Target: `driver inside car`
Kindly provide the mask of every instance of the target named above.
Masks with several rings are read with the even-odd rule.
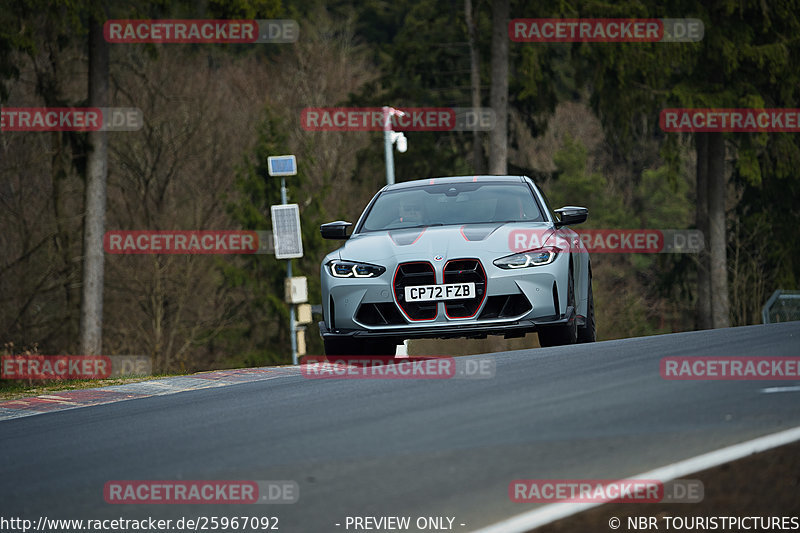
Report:
[[[415,224],[423,224],[425,221],[424,213],[421,205],[417,204],[403,204],[400,208],[400,222]]]

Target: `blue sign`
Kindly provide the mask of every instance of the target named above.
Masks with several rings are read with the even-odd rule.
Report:
[[[268,172],[270,176],[289,176],[297,174],[297,170],[296,159],[294,155],[285,155],[281,156],[268,156]]]

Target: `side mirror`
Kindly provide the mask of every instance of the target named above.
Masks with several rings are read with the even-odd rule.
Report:
[[[555,223],[556,228],[558,228],[569,225],[582,223],[586,221],[588,216],[588,209],[583,207],[566,206],[554,211],[560,216],[560,220]]]
[[[348,227],[352,226],[352,223],[344,221],[336,221],[320,225],[320,229],[321,235],[324,239],[345,240],[349,238],[347,231]]]

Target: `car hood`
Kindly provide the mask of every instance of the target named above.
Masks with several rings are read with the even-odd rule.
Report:
[[[354,261],[377,262],[394,260],[398,262],[413,259],[431,259],[439,255],[444,259],[482,255],[486,253],[495,254],[499,257],[513,253],[510,240],[512,232],[522,230],[536,230],[542,233],[541,243],[545,241],[553,234],[553,226],[548,223],[497,223],[439,226],[362,233],[354,235],[338,250],[340,259]]]

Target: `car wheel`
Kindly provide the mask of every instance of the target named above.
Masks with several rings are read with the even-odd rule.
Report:
[[[323,338],[325,355],[357,355],[394,356],[396,351],[397,344],[394,341],[382,339],[373,339],[367,340],[351,338]]]
[[[589,283],[587,307],[587,313],[584,326],[578,328],[578,333],[577,342],[582,343],[595,342],[596,338],[596,329],[594,307],[593,300],[592,281],[591,274],[589,278]]]
[[[538,334],[540,347],[545,347],[575,344],[577,341],[578,333],[577,320],[573,320],[570,324],[546,327],[539,329]],[[574,279],[572,267],[570,265],[568,280],[567,307],[571,306],[575,309],[575,302]]]

